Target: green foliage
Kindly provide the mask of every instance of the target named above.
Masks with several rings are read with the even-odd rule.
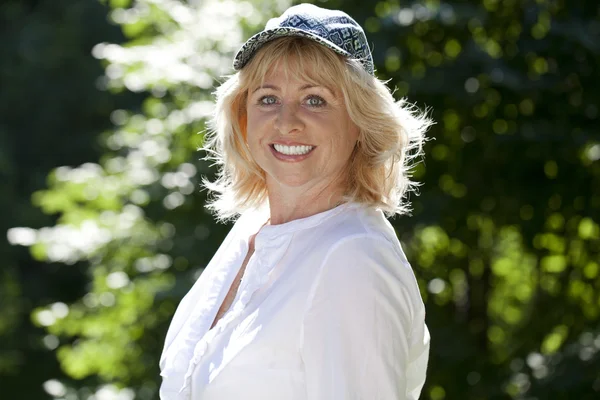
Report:
[[[434,341],[423,399],[592,399],[600,389],[600,264],[600,143],[598,109],[599,9],[593,2],[511,0],[390,2],[322,1],[319,5],[346,10],[366,28],[380,76],[396,88],[396,95],[430,108],[437,125],[432,129],[425,162],[414,173],[423,183],[420,196],[414,199],[414,216],[394,221],[418,277],[427,309],[427,321]],[[260,0],[237,2],[215,0],[185,3],[173,0],[108,1],[111,20],[122,28],[128,42],[122,45],[96,41],[91,53],[104,64],[106,74],[97,84],[112,97],[131,92],[145,97],[138,107],[116,107],[104,113],[113,126],[99,135],[102,148],[100,157],[87,156],[77,163],[65,163],[48,174],[47,186],[34,192],[32,202],[53,220],[21,219],[13,225],[48,226],[40,229],[12,228],[8,235],[10,243],[26,245],[36,260],[69,265],[60,268],[83,271],[84,288],[72,298],[36,302],[30,321],[45,331],[44,346],[53,352],[66,376],[43,387],[55,398],[85,398],[93,392],[147,399],[155,398],[159,380],[157,366],[163,338],[174,309],[213,254],[228,228],[216,224],[203,208],[206,194],[199,191],[200,176],[215,172],[197,153],[212,107],[212,89],[230,69],[233,53],[242,41],[288,4]],[[0,333],[9,332],[24,303],[14,272],[2,274]],[[15,360],[0,352],[0,375],[15,368]],[[9,154],[0,148],[0,165],[13,165]]]
[[[596,88],[599,76],[592,66],[600,50],[591,40],[598,32],[598,8],[590,2],[571,6],[563,2],[487,1],[477,2],[378,3],[374,10],[380,22],[368,24],[380,73],[398,87],[397,93],[431,107],[438,125],[431,131],[436,140],[429,143],[427,161],[418,174],[425,181],[412,218],[398,221],[398,230],[402,233],[427,297],[428,317],[434,340],[427,394],[434,398],[513,398],[592,398],[600,388],[598,374],[579,379],[577,370],[598,367],[597,345],[581,346],[581,337],[598,336],[598,309],[600,302],[596,266],[600,253],[597,227],[599,218],[600,194]],[[443,332],[437,344],[436,332]],[[449,340],[456,349],[447,349]]]
[[[84,268],[65,267],[34,261],[25,249],[9,245],[15,239],[28,244],[35,242],[35,231],[26,229],[14,232],[8,230],[16,226],[30,226],[36,228],[54,223],[54,217],[45,215],[30,203],[31,193],[43,188],[49,171],[60,165],[76,165],[99,158],[100,149],[95,140],[101,131],[112,127],[107,115],[114,108],[135,107],[135,96],[127,93],[117,96],[96,90],[95,83],[104,70],[90,54],[92,47],[102,40],[119,42],[122,38],[119,28],[106,23],[106,10],[100,3],[69,0],[44,0],[36,1],[4,0],[0,6],[0,48],[0,194],[0,231],[8,234],[8,240],[0,241],[0,253],[3,261],[0,276],[0,365],[0,385],[3,397],[28,399],[47,398],[42,384],[52,378],[66,378],[57,365],[55,354],[49,351],[55,342],[45,331],[32,325],[29,316],[34,308],[59,300],[70,302],[83,294]]]

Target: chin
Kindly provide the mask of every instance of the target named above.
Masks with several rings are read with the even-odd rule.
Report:
[[[272,182],[282,186],[293,188],[299,188],[305,186],[310,180],[305,177],[300,176],[278,175],[271,175]]]
[[[288,179],[286,180],[282,180],[278,181],[279,184],[283,186],[294,188],[300,188],[307,185],[308,181],[307,180],[293,179]]]

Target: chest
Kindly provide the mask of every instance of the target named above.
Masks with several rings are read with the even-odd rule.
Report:
[[[204,391],[221,393],[225,386],[239,391],[241,384],[245,391],[256,383],[251,381],[246,385],[242,385],[239,377],[252,376],[259,382],[272,382],[283,378],[285,387],[291,385],[302,373],[302,361],[300,355],[300,346],[301,322],[310,286],[297,274],[285,274],[272,284],[268,285],[242,309],[235,307],[235,286],[232,285],[231,301],[224,301],[213,323],[216,324],[220,318],[231,321],[220,324],[209,332],[204,339],[207,343],[206,349],[201,354],[191,376],[192,388],[197,395],[191,398],[212,398]],[[243,297],[246,289],[243,283],[239,288],[239,296]],[[239,394],[230,398],[272,398],[245,396]],[[228,318],[227,306],[235,309],[228,312],[235,318]],[[263,392],[269,385],[260,387]],[[289,398],[286,396],[276,396],[275,398]]]
[[[264,241],[259,239],[256,245],[258,250],[250,252],[251,246],[238,250],[233,248],[225,249],[227,257],[220,257],[214,260],[223,272],[235,269],[227,279],[225,273],[215,275],[229,282],[227,287],[213,278],[206,281],[206,286],[202,292],[206,297],[197,299],[196,304],[210,303],[211,285],[221,290],[221,297],[203,310],[210,319],[205,319],[201,330],[190,321],[180,335],[179,342],[190,346],[191,361],[178,376],[188,376],[194,398],[212,398],[202,396],[213,389],[220,393],[224,386],[238,388],[239,377],[260,371],[275,371],[279,374],[284,371],[294,377],[302,368],[302,361],[299,352],[301,342],[302,322],[308,296],[321,260],[318,252],[305,252],[306,246],[298,248],[284,235]],[[198,313],[197,321],[202,322],[202,313]],[[288,398],[285,396],[277,396],[273,398]],[[234,396],[233,398],[250,397]]]
[[[253,243],[251,243],[249,250],[232,284],[221,305],[211,326],[211,330],[230,308],[237,295],[238,290],[247,265],[254,251]]]

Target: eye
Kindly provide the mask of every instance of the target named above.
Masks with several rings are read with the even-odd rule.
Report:
[[[258,101],[259,104],[262,105],[273,105],[277,103],[277,100],[275,96],[269,95],[264,95],[266,96],[262,96]]]
[[[306,103],[308,106],[313,107],[320,107],[324,106],[327,102],[321,97],[316,95],[312,95],[307,98]]]

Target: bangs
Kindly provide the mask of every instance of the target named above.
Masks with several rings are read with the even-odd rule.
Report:
[[[301,81],[316,85],[324,86],[334,93],[339,93],[340,85],[335,85],[346,72],[346,63],[344,57],[309,39],[297,37],[283,37],[275,40],[264,45],[240,73],[241,82],[245,89],[261,86],[264,82],[267,75],[276,68],[281,68],[287,79]]]

